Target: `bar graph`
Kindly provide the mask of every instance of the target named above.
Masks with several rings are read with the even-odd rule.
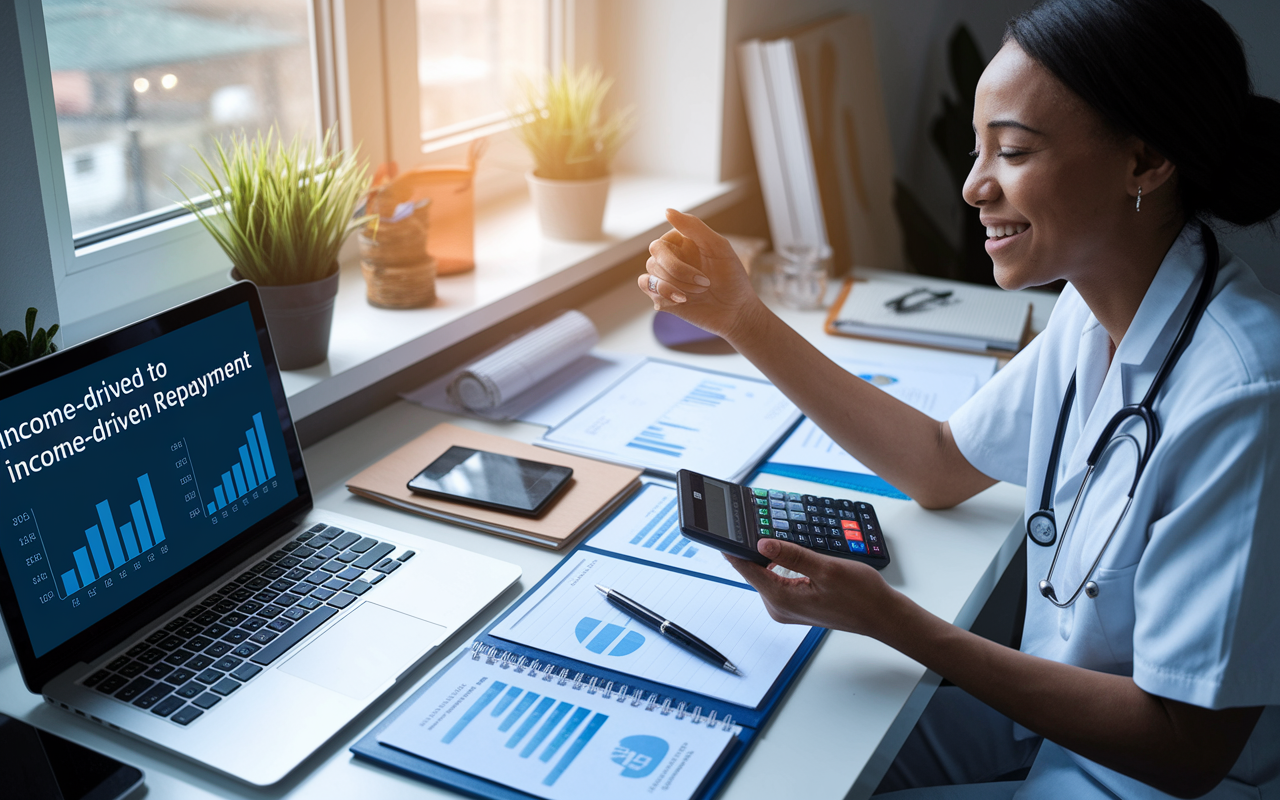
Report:
[[[136,478],[140,498],[128,504],[128,518],[118,523],[110,501],[105,499],[95,505],[97,522],[84,530],[85,545],[75,550],[72,555],[75,566],[60,575],[60,593],[64,599],[90,586],[165,541],[164,527],[157,506],[149,474],[144,474]]]
[[[227,470],[221,473],[220,482],[213,489],[214,499],[206,505],[207,515],[211,517],[275,478],[276,472],[266,435],[262,414],[257,412],[252,419],[252,426],[244,431],[245,443],[238,446],[238,461],[232,462]]]
[[[731,481],[741,481],[800,417],[800,412],[777,388],[761,379],[720,373],[654,360],[646,360],[608,389],[545,434],[542,442],[554,448],[640,467],[671,478],[681,467]]]
[[[678,524],[678,512],[676,508],[677,498],[672,497],[669,502],[642,527],[630,541],[631,545],[692,559],[699,551],[687,538],[681,535]]]
[[[607,715],[565,701],[561,701],[499,681],[493,681],[487,688],[450,727],[440,741],[446,745],[451,744],[472,724],[487,717],[490,725],[496,720],[496,730],[487,735],[523,760],[533,757],[550,767],[540,782],[545,786],[553,786],[571,765],[608,719]]]
[[[592,549],[658,564],[692,573],[707,575],[738,583],[742,583],[742,577],[718,550],[686,538],[680,529],[677,493],[673,487],[657,483],[648,483],[627,506],[595,532],[584,544]]]
[[[688,440],[697,436],[700,432],[699,421],[710,411],[726,402],[733,402],[726,392],[738,388],[733,385],[709,379],[701,381],[660,418],[640,431],[626,446],[680,459],[688,446]]]

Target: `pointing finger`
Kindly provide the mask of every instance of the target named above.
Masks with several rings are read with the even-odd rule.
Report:
[[[674,209],[667,209],[666,216],[669,223],[681,234],[689,239],[698,246],[699,250],[721,257],[734,257],[732,249],[727,240],[713,230],[702,220],[694,215],[686,214]]]

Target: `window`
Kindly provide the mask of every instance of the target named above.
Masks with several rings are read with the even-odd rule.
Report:
[[[538,80],[549,67],[550,29],[549,0],[416,0],[418,41],[417,72],[418,77],[420,126],[423,139],[427,144],[466,130],[474,130],[506,121],[506,109],[517,94],[521,77]]]
[[[395,159],[404,169],[429,159],[460,161],[471,138],[504,130],[517,74],[536,77],[572,53],[567,33],[592,0],[15,0],[19,23],[15,36],[22,54],[30,107],[14,111],[35,133],[39,185],[9,188],[38,194],[43,201],[64,342],[71,344],[216,288],[225,282],[229,262],[200,225],[174,203],[182,196],[171,180],[191,192],[185,168],[199,169],[199,153],[210,156],[214,142],[237,130],[253,133],[274,124],[285,137],[339,123],[343,146],[357,145],[372,165]],[[522,187],[523,155],[512,134],[495,136],[477,181],[477,197],[492,197]]]
[[[170,210],[181,197],[171,180],[190,193],[195,192],[185,170],[201,168],[197,152],[213,156],[213,143],[233,132],[264,130],[274,124],[284,136],[316,130],[308,0],[43,0],[43,12],[71,230],[78,247],[157,221],[155,211]]]

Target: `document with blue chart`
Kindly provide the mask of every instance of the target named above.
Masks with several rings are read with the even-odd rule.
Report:
[[[633,702],[629,696],[592,691],[571,679],[552,680],[535,670],[513,667],[475,654],[465,654],[434,677],[376,737],[381,744],[550,800],[658,798],[686,800],[695,794],[735,738],[736,726],[712,723],[688,714],[665,714],[641,701]]]
[[[0,545],[37,658],[219,547],[298,494],[249,304],[243,304],[190,324],[0,401],[0,509],[13,535],[0,537]]]
[[[538,444],[605,460],[637,466],[671,478],[682,467],[730,481],[741,481],[799,419],[800,411],[775,387],[766,381],[648,359],[548,433]]]
[[[673,486],[648,482],[629,503],[584,543],[588,547],[740,583],[745,583],[719,551],[686,538],[680,533],[676,490]]]
[[[828,353],[839,366],[888,394],[937,420],[946,420],[993,376],[998,362],[992,357],[855,341],[865,354],[855,358],[842,353]],[[762,472],[816,481],[891,496],[905,497],[837,444],[807,416],[777,448],[761,468]],[[849,482],[843,474],[866,478]]]
[[[759,705],[811,630],[808,626],[782,624],[771,620],[758,594],[748,588],[579,549],[564,561],[545,581],[516,604],[488,632],[493,637],[566,657],[628,675],[751,708]],[[607,602],[595,584],[612,588],[699,636],[739,668],[742,674],[734,674],[702,659],[632,619]]]

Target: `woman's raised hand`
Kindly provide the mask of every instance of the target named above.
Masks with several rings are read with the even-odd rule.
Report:
[[[746,272],[729,243],[697,217],[668,208],[665,216],[675,229],[651,243],[645,274],[638,277],[638,286],[653,300],[655,309],[668,311],[706,330],[719,335],[732,342],[736,331],[746,330],[764,307],[752,288]]]

